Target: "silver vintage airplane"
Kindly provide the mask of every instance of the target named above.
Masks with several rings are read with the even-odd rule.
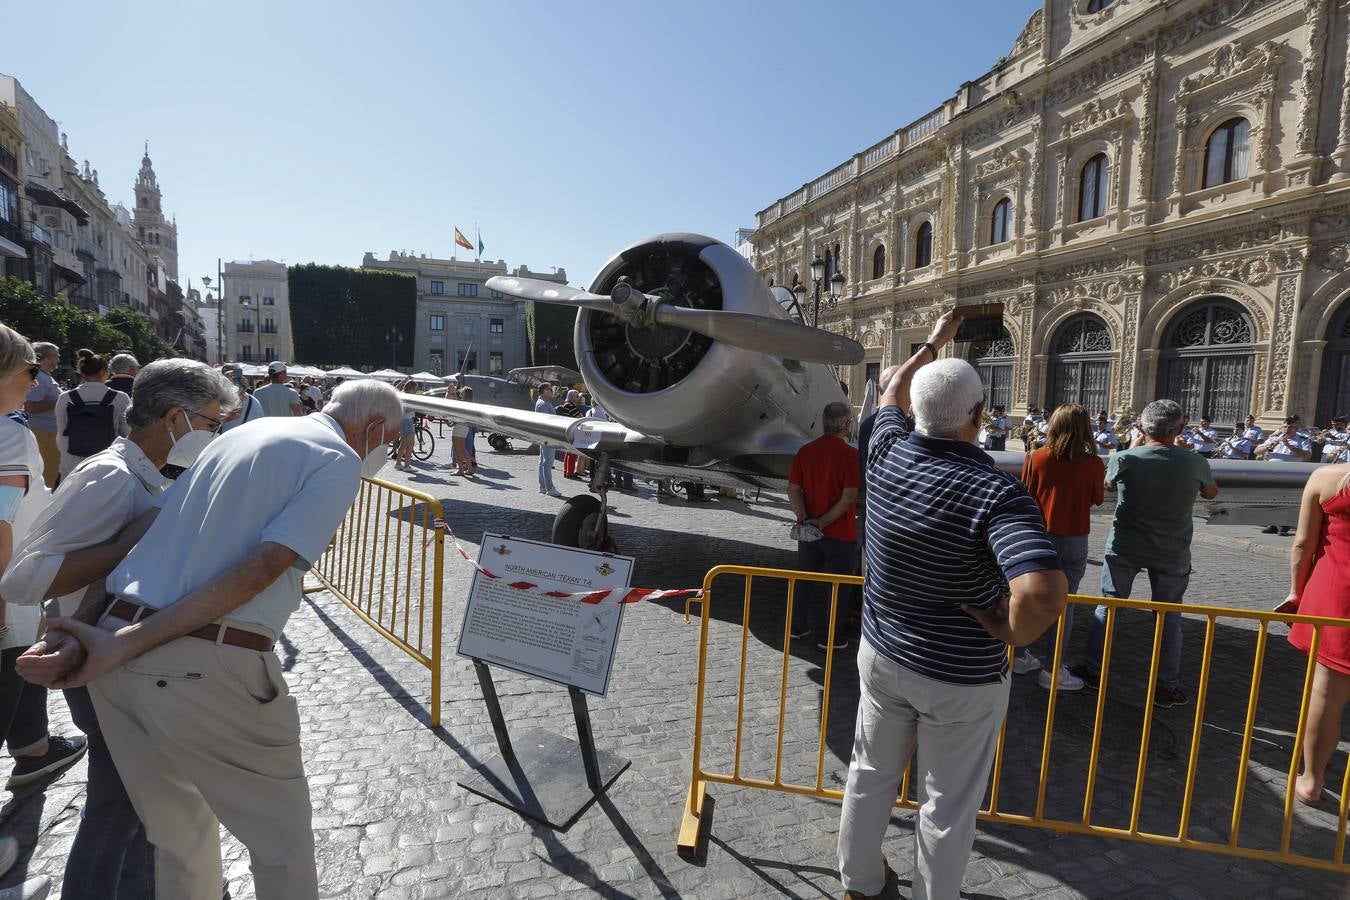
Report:
[[[790,290],[769,287],[738,252],[711,237],[672,232],[641,241],[620,252],[606,264],[587,291],[543,281],[504,276],[490,278],[486,287],[515,297],[578,308],[574,332],[577,363],[586,386],[610,420],[570,418],[502,405],[468,403],[428,396],[406,396],[405,407],[469,424],[486,433],[507,435],[584,454],[592,459],[590,493],[568,498],[554,520],[552,541],[570,546],[601,547],[608,541],[604,486],[612,468],[651,478],[783,491],[796,450],[821,433],[820,416],[828,402],[849,400],[832,366],[858,364],[864,348],[851,339],[807,326]],[[1263,508],[1256,517],[1279,524],[1290,518],[1311,465],[1214,461],[1215,475],[1221,486],[1242,483],[1245,499]],[[1022,453],[993,454],[1001,468],[1020,472]],[[1214,509],[1236,523],[1232,503]]]

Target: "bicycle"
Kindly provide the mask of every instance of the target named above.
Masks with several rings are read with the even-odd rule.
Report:
[[[410,454],[419,461],[426,461],[432,456],[435,446],[435,437],[427,426],[419,421],[415,426],[413,435],[415,440]],[[389,458],[393,459],[397,458],[400,437],[389,444]]]

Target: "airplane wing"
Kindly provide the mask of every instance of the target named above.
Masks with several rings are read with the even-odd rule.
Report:
[[[406,409],[437,416],[472,426],[484,432],[498,432],[549,446],[614,453],[623,458],[643,458],[664,445],[659,439],[632,430],[618,423],[589,418],[581,419],[478,403],[470,403],[430,396],[408,394],[400,397]]]
[[[555,365],[524,367],[513,369],[507,374],[506,380],[514,383],[537,387],[544,383],[572,385],[584,382],[581,373],[563,366]]]

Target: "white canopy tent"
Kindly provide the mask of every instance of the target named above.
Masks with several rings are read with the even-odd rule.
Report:
[[[399,380],[403,380],[410,377],[404,373],[391,369],[381,369],[371,373],[370,372],[368,377],[391,381]]]
[[[444,383],[442,377],[425,371],[416,373],[410,376],[414,381],[421,383],[430,383],[439,385]]]
[[[302,365],[293,365],[288,367],[287,371],[289,376],[294,377],[313,377],[318,378],[327,377],[327,373],[320,369],[313,367]]]
[[[345,366],[326,371],[325,376],[339,378],[360,378],[371,377],[367,374]]]

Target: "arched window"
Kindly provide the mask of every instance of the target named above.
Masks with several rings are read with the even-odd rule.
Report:
[[[791,288],[794,289],[800,284],[800,281],[798,273],[794,271],[791,275]]]
[[[872,256],[872,279],[884,277],[886,269],[886,253],[884,245],[878,245],[875,249]]]
[[[1082,168],[1080,176],[1079,210],[1078,221],[1085,221],[1105,215],[1109,173],[1109,164],[1105,154],[1099,153],[1087,161]]]
[[[1004,328],[996,340],[973,342],[970,347],[968,360],[976,367],[984,387],[986,409],[991,411],[994,406],[1002,406],[1006,409],[1011,409],[1014,347],[1013,340]]]
[[[1109,329],[1104,321],[1094,314],[1086,313],[1071,318],[1058,328],[1051,343],[1051,359],[1050,364],[1051,388],[1048,400],[1051,406],[1074,403],[1080,404],[1093,413],[1109,407],[1109,394],[1112,342]]]
[[[991,217],[990,244],[999,244],[1009,240],[1011,204],[1010,199],[1005,197],[994,206]]]
[[[1250,125],[1245,118],[1233,118],[1220,125],[1210,136],[1206,150],[1206,163],[1203,184],[1205,188],[1246,178],[1251,153],[1250,142]]]
[[[1094,13],[1102,11],[1111,4],[1114,0],[1088,0],[1085,10],[1088,13]]]
[[[835,270],[835,259],[831,248],[827,247],[825,251],[824,258],[825,267],[824,272],[823,283],[828,284],[830,278]]]
[[[1322,426],[1328,424],[1334,415],[1350,414],[1350,305],[1349,298],[1343,298],[1341,302],[1343,308],[1332,322],[1325,336],[1327,342],[1323,352],[1323,370],[1319,395],[1316,424]]]
[[[918,227],[914,243],[914,268],[921,268],[929,266],[932,260],[932,227],[930,222],[926,221]]]
[[[1249,314],[1231,300],[1214,297],[1198,301],[1177,315],[1162,344],[1156,395],[1174,399],[1192,419],[1207,415],[1218,425],[1225,426],[1240,420],[1250,411],[1254,354],[1255,328]]]

